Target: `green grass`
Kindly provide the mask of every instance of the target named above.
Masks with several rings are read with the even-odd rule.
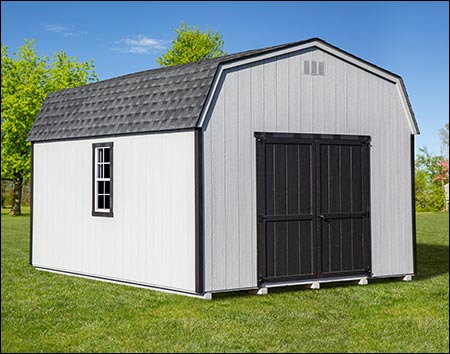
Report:
[[[368,286],[327,284],[317,291],[303,289],[299,287],[271,290],[268,296],[251,296],[243,292],[219,295],[212,301],[208,301],[136,288],[38,271],[28,265],[29,215],[13,218],[2,211],[1,272],[1,344],[2,352],[449,352],[448,333],[448,285],[449,254],[448,243],[448,213],[421,213],[417,214],[418,262],[419,272],[412,282],[385,280],[370,281]]]

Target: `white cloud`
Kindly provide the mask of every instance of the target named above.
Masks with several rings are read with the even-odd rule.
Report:
[[[122,53],[143,54],[149,54],[149,53],[165,49],[167,41],[156,39],[151,38],[144,35],[138,35],[131,38],[125,38],[113,43],[117,45],[117,47],[111,48],[114,51]]]
[[[61,34],[65,37],[77,37],[83,35],[85,35],[89,32],[83,31],[73,31],[73,29],[63,25],[59,24],[47,24],[46,23],[45,28],[47,31]]]
[[[45,26],[46,30],[51,32],[60,33],[65,31],[68,29],[64,26],[59,24],[46,24]]]

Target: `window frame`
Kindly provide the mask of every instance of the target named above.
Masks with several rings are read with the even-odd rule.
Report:
[[[93,143],[92,146],[92,216],[113,217],[113,142],[105,142],[101,143]],[[109,195],[110,201],[110,209],[97,209],[97,198],[98,194],[97,189],[97,180],[98,182],[97,173],[97,168],[98,164],[97,157],[97,152],[99,148],[109,148],[110,154],[110,160],[109,164],[110,166],[109,170],[110,174],[109,178],[110,186],[110,191]],[[102,178],[103,181],[107,179]]]

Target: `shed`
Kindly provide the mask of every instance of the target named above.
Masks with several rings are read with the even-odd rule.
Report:
[[[265,293],[269,287],[303,284],[318,288],[323,281],[356,281],[364,285],[370,278],[399,277],[409,281],[415,272],[414,136],[419,130],[401,77],[342,50],[318,38],[233,54],[188,64],[145,71],[55,92],[48,95],[28,137],[32,144],[32,194],[30,248],[30,263],[38,269],[208,298],[218,292],[244,290]]]

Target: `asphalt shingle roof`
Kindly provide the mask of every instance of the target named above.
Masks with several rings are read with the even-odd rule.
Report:
[[[281,48],[287,45],[281,45],[255,50],[247,51],[192,63],[144,71],[97,82],[74,88],[61,90],[48,94],[28,136],[28,141],[43,141],[128,134],[195,128],[218,67],[222,63]]]

